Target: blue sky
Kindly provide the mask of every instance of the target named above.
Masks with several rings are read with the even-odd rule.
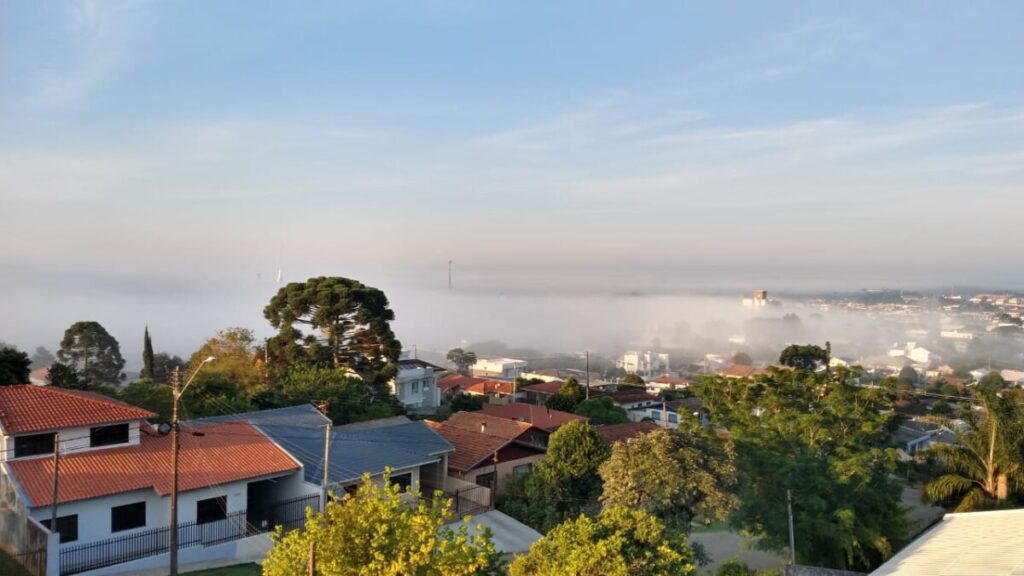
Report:
[[[829,286],[989,284],[1024,287],[1013,247],[1022,245],[1024,206],[1024,4],[1017,2],[703,2],[377,2],[367,3],[115,1],[47,2],[0,0],[0,223],[7,239],[0,246],[1,283],[12,315],[34,302],[59,301],[115,310],[129,297],[166,303],[203,297],[222,309],[259,275],[252,301],[263,301],[279,267],[290,280],[317,274],[348,274],[385,287],[433,288],[444,284],[448,258],[456,260],[460,281],[478,286]]]

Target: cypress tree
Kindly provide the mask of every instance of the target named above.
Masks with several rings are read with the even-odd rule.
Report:
[[[141,377],[147,379],[152,379],[153,377],[154,354],[151,339],[148,330],[148,326],[146,326],[144,336],[143,363],[143,367]]]

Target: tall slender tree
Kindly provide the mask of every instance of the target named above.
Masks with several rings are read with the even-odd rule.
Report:
[[[141,377],[147,379],[152,379],[154,374],[154,355],[152,343],[150,335],[148,331],[148,324],[145,328],[143,350],[143,367]]]

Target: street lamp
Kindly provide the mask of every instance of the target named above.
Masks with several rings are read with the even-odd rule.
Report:
[[[170,526],[169,543],[170,565],[169,572],[170,576],[177,576],[177,535],[178,524],[177,518],[178,484],[179,470],[178,462],[180,448],[178,410],[181,396],[205,365],[214,361],[215,357],[209,356],[198,366],[183,387],[179,387],[180,379],[180,367],[176,367],[172,377],[172,416],[170,424],[170,430],[172,441],[172,485],[170,505]]]

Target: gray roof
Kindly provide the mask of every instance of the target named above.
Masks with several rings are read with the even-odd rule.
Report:
[[[331,437],[330,462],[330,482],[343,484],[359,480],[364,472],[376,475],[383,473],[386,467],[401,469],[438,462],[442,455],[455,451],[450,443],[420,421],[412,421],[402,415],[378,420],[334,427]],[[201,419],[195,422],[247,421],[260,430],[303,464],[306,481],[321,486],[323,474],[324,427],[330,421],[310,404],[297,406]]]

